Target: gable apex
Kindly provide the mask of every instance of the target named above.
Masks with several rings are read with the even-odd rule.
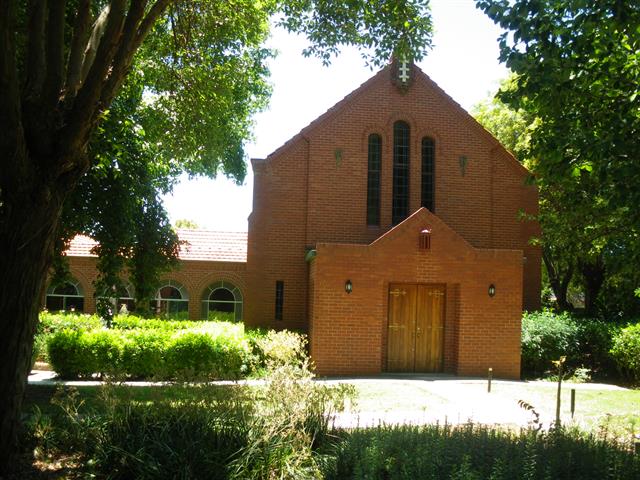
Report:
[[[531,174],[502,144],[456,101],[449,95],[427,74],[413,62],[409,62],[410,79],[405,85],[401,84],[397,78],[401,74],[398,60],[392,58],[392,61],[302,129],[296,134],[262,160],[251,162],[253,167],[266,163],[288,150],[298,141],[307,140],[314,131],[355,103],[360,96],[379,82],[383,81],[391,83],[402,94],[415,89],[421,84],[451,107],[451,111],[466,125],[486,140],[496,149],[502,150],[506,161],[521,174],[526,175]]]
[[[448,243],[454,242],[464,249],[470,252],[475,252],[477,249],[450,227],[439,217],[431,212],[426,207],[421,207],[403,221],[396,225],[372,242],[368,247],[375,248],[390,243],[408,234],[415,234],[417,243],[418,234],[425,229],[429,229],[433,236],[439,238],[448,237]]]

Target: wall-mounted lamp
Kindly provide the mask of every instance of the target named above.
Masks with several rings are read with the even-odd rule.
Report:
[[[496,288],[494,284],[490,284],[488,288],[488,294],[490,297],[494,297],[496,292]]]
[[[351,280],[347,280],[345,283],[345,291],[348,295],[349,294],[351,293],[353,289],[353,285]]]

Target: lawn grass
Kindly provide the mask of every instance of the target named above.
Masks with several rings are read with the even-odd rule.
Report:
[[[349,410],[353,412],[423,412],[451,410],[474,401],[494,402],[515,406],[520,399],[533,406],[541,416],[543,423],[548,426],[555,418],[557,384],[553,382],[494,382],[491,394],[486,393],[486,384],[482,382],[465,383],[449,381],[432,381],[378,379],[380,380],[354,381],[356,397]],[[612,435],[623,436],[640,433],[640,390],[622,389],[594,389],[584,385],[563,384],[562,395],[561,418],[564,424],[575,424],[587,431],[609,430]],[[186,400],[209,402],[227,398],[233,389],[248,388],[240,385],[213,385],[170,384],[166,385],[130,387],[118,385],[110,386],[116,396],[137,403],[178,403]],[[27,413],[35,405],[46,413],[56,409],[49,403],[57,388],[51,386],[32,384],[28,386],[24,409]],[[77,388],[86,408],[99,404],[100,386],[81,386]],[[570,420],[570,388],[577,388],[575,418]]]
[[[555,418],[557,382],[493,382],[491,394],[487,393],[487,386],[485,382],[458,383],[453,387],[449,387],[446,381],[435,382],[414,380],[408,381],[383,379],[379,381],[356,382],[357,408],[361,411],[429,411],[480,400],[502,402],[513,405],[522,400],[531,405],[540,413],[543,423],[550,424]],[[595,431],[608,428],[613,435],[624,435],[640,433],[640,390],[626,389],[595,389],[590,385],[564,383],[562,387],[561,404],[561,419],[564,423],[577,425],[587,431]],[[573,421],[571,417],[570,402],[572,388],[576,388],[576,406]]]

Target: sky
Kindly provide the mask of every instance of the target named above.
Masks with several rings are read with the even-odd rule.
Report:
[[[302,51],[306,45],[305,38],[275,29],[267,45],[278,52],[276,57],[270,60],[271,82],[273,90],[269,108],[255,117],[254,139],[246,145],[247,158],[264,158],[374,74],[364,63],[356,49],[346,49],[326,68],[317,58],[303,58]],[[431,8],[434,27],[433,48],[418,66],[467,111],[497,90],[500,81],[507,76],[507,69],[497,61],[499,53],[497,39],[501,31],[490,19],[474,6],[474,0],[431,0]],[[223,231],[247,231],[247,218],[252,208],[253,179],[249,165],[247,178],[241,186],[221,176],[214,180],[204,178],[190,179],[184,177],[170,195],[163,198],[172,223],[179,219],[194,221],[201,229]]]

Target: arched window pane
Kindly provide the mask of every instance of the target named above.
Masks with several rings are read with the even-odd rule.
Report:
[[[426,137],[422,139],[422,164],[421,193],[421,205],[434,213],[434,202],[435,180],[434,172],[435,166],[435,143],[433,139]]]
[[[381,161],[382,151],[381,153],[382,141],[380,135],[376,134],[370,134],[368,140],[368,165],[367,188],[367,225],[380,225],[380,189]]]
[[[170,282],[159,288],[156,294],[156,298],[151,303],[151,307],[155,314],[164,318],[177,319],[189,319],[189,304],[187,292],[183,287],[174,282]]]
[[[232,292],[226,288],[218,288],[211,293],[209,300],[214,301],[230,301],[232,302],[236,300]]]
[[[181,300],[182,296],[180,292],[176,287],[170,286],[163,286],[159,291],[159,297],[162,299],[168,299]]]
[[[409,213],[409,171],[410,149],[410,126],[405,122],[399,121],[394,123],[393,166],[393,182],[392,205],[392,223],[395,224],[399,223],[407,217]]]
[[[213,284],[204,292],[202,310],[204,319],[215,321],[241,321],[243,313],[243,301],[241,292],[236,286],[227,281],[220,281]]]
[[[45,301],[45,306],[48,311],[69,311],[84,312],[84,295],[77,282],[73,282],[66,282],[56,285],[51,285],[48,289]]]

